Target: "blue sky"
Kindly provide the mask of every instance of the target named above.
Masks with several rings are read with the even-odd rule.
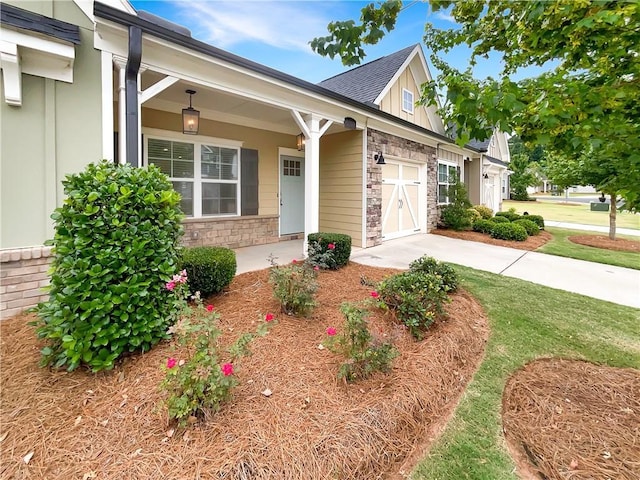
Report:
[[[311,82],[315,83],[346,70],[338,58],[333,60],[319,56],[311,50],[309,43],[314,37],[327,35],[327,25],[331,20],[359,20],[361,8],[371,2],[353,1],[279,0],[224,1],[219,0],[135,0],[131,4],[138,10],[145,10],[189,28],[194,38],[260,63]],[[395,29],[376,45],[367,47],[365,62],[384,56],[416,43],[422,43],[424,25],[428,21],[441,28],[450,28],[456,24],[446,12],[431,12],[427,2],[417,1],[405,1]],[[500,70],[499,57],[494,56],[487,60],[479,61],[473,72],[476,77],[497,76]],[[463,48],[458,48],[445,57],[449,63],[464,70],[468,62],[468,52]],[[438,73],[430,66],[434,77]],[[529,71],[522,74],[536,73]]]

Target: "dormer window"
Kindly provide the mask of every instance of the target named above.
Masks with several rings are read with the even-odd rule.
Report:
[[[402,89],[402,110],[413,115],[414,111],[414,97],[413,92],[406,89]]]

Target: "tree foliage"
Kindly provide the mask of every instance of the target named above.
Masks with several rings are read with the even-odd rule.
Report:
[[[430,0],[431,8],[435,11],[451,8],[450,14],[459,25],[454,28],[442,30],[427,22],[424,40],[431,53],[431,60],[440,73],[436,80],[422,85],[422,102],[436,105],[437,91],[447,91],[441,110],[445,123],[453,122],[458,126],[459,143],[464,144],[472,138],[484,139],[489,137],[494,127],[507,132],[516,132],[525,142],[544,145],[548,151],[567,159],[590,157],[588,162],[567,164],[579,167],[589,164],[589,176],[598,189],[616,192],[625,199],[626,207],[636,211],[640,205],[640,2],[605,0],[534,0],[523,2],[504,0]],[[329,24],[330,36],[313,40],[312,47],[320,54],[341,55],[345,64],[357,63],[362,57],[361,45],[378,42],[382,28],[393,27],[401,9],[393,2],[385,2],[378,9],[379,16],[372,13],[370,4],[360,24],[344,31],[346,21]],[[504,67],[497,78],[474,79],[471,69],[479,59],[493,53],[501,54]],[[459,71],[442,60],[441,55],[463,44],[471,50],[470,66],[464,71]],[[546,66],[549,71],[537,77],[514,81],[509,76],[528,66]]]

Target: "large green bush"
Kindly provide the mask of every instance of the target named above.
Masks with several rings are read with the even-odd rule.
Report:
[[[425,255],[410,263],[409,267],[410,271],[414,272],[437,275],[442,279],[443,288],[447,291],[456,291],[458,286],[459,280],[458,276],[454,268],[448,264],[439,262],[435,258]]]
[[[466,188],[459,178],[456,178],[454,183],[448,188],[448,195],[450,203],[442,208],[441,217],[441,224],[446,228],[452,229],[457,231],[469,229],[473,221],[473,217],[469,210],[472,206],[469,200]]]
[[[201,297],[205,298],[212,294],[217,293],[230,284],[236,272],[237,265],[235,252],[229,248],[208,246],[196,247],[185,248],[182,253],[180,261],[180,269],[184,269],[187,271],[189,288],[192,293],[200,292]]]
[[[496,223],[509,223],[510,221],[509,219],[504,216],[497,215],[488,220],[491,222]]]
[[[473,227],[473,231],[482,233],[487,234],[491,233],[496,222],[489,220],[485,219],[481,219],[474,222]],[[506,223],[509,220],[504,219]]]
[[[539,235],[540,231],[539,226],[534,222],[523,217],[523,218],[514,221],[513,223],[519,225],[523,226],[527,232],[528,236]]]
[[[348,263],[350,257],[351,251],[352,240],[350,236],[345,234],[320,232],[318,233],[312,233],[308,235],[308,243],[312,243],[317,242],[320,247],[319,253],[327,250],[331,250],[333,254],[333,259],[329,262],[328,267],[332,269],[338,269],[344,266]]]
[[[538,215],[523,215],[523,218],[525,218],[528,220],[532,221],[538,225],[540,229],[544,229],[545,227],[544,220],[542,216]]]
[[[38,306],[38,336],[48,340],[48,345],[42,351],[42,363],[72,370],[84,363],[95,371],[112,368],[116,359],[125,352],[145,351],[166,336],[167,329],[175,320],[178,313],[178,301],[165,285],[177,271],[178,245],[182,230],[178,195],[165,175],[157,167],[141,168],[115,165],[105,161],[90,165],[81,173],[67,176],[63,183],[66,198],[62,206],[52,214],[55,224],[54,249],[49,300]]]
[[[507,223],[499,223],[495,224],[490,235],[494,238],[508,240],[523,241],[527,239],[528,235],[526,229],[522,226],[515,223]]]
[[[518,214],[514,212],[510,211],[505,211],[503,212],[498,212],[494,215],[497,217],[502,217],[506,218],[511,222],[512,222],[521,218],[522,217]]]
[[[415,338],[421,339],[424,331],[428,329],[437,318],[444,314],[444,305],[449,299],[441,277],[437,275],[412,271],[408,271],[386,278],[377,285],[377,291],[382,301],[395,312],[397,319],[404,324]]]

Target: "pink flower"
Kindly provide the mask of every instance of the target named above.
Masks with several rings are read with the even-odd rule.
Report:
[[[177,363],[177,360],[174,358],[168,358],[167,363],[167,368],[170,369],[174,368]]]
[[[228,376],[233,375],[233,365],[230,363],[226,363],[222,365],[221,369],[224,376]]]
[[[334,250],[335,248],[335,244],[333,243],[329,243],[327,247],[328,247],[329,250]]]
[[[379,298],[379,296],[378,292],[374,291],[371,291],[370,293],[371,297],[375,299]]]
[[[271,313],[267,313],[265,317],[265,321],[268,322],[270,322],[274,320],[274,315]]]
[[[185,282],[187,278],[187,273],[186,269],[183,269],[180,273],[180,275],[184,278]]]
[[[319,269],[319,265],[318,267],[317,265],[313,267],[314,272],[315,271],[319,271],[320,267]]]
[[[293,264],[296,264],[297,262],[296,258],[295,260],[294,258],[292,261]]]
[[[214,306],[210,304],[206,306],[206,310],[209,312],[212,312],[214,310]]]
[[[166,283],[166,289],[170,291],[173,291],[176,285],[177,284],[173,281],[169,281],[171,282]]]
[[[328,327],[326,331],[326,334],[329,336],[335,336],[337,334],[337,330],[336,329],[332,327]]]

